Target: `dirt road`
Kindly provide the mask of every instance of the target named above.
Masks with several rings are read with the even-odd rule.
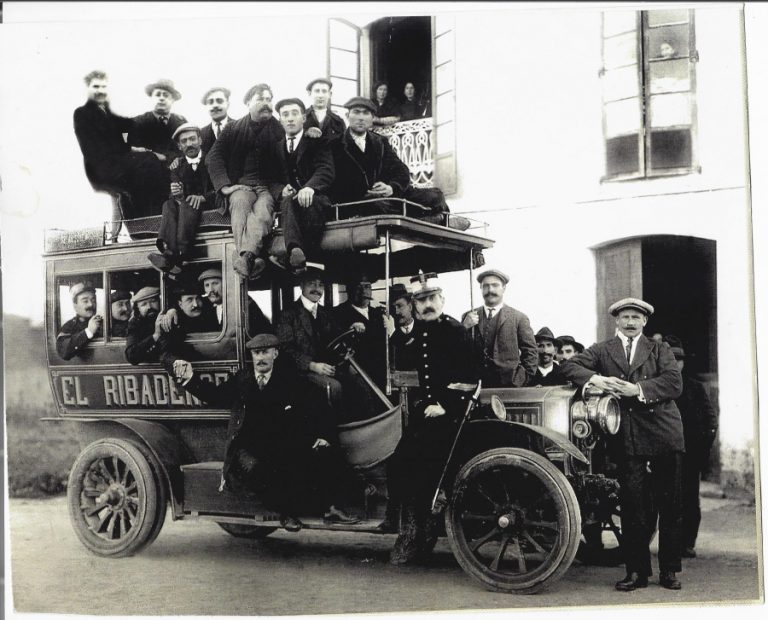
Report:
[[[176,614],[263,615],[519,608],[586,605],[598,606],[717,601],[750,601],[759,598],[754,507],[723,500],[704,499],[704,518],[697,559],[685,561],[682,592],[669,592],[652,583],[648,589],[625,594],[615,592],[612,585],[623,573],[622,568],[586,567],[575,562],[563,580],[536,596],[513,596],[485,591],[469,579],[455,562],[445,539],[440,541],[428,565],[398,568],[386,563],[393,537],[316,531],[276,532],[265,540],[256,542],[232,538],[212,522],[168,521],[156,542],[137,557],[116,560],[102,559],[89,554],[78,542],[69,524],[65,498],[10,501],[13,603],[17,611],[123,615]]]

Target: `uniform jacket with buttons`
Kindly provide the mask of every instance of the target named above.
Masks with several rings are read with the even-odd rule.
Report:
[[[682,378],[671,349],[667,343],[659,343],[639,335],[631,366],[626,359],[626,353],[618,336],[592,346],[561,365],[561,375],[582,387],[595,374],[617,377],[640,385],[646,402],[642,402],[636,397],[620,398],[621,424],[617,437],[621,440],[625,454],[631,456],[653,456],[684,451],[684,439],[681,417],[674,400],[680,396],[682,389]]]
[[[78,355],[82,354],[83,350],[89,341],[85,331],[88,325],[88,321],[76,316],[62,325],[56,339],[56,345],[57,351],[60,357],[65,360],[69,360]]]

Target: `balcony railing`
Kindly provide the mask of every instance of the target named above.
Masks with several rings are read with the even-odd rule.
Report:
[[[433,187],[434,159],[433,128],[433,119],[429,117],[415,120],[400,122],[390,126],[377,128],[377,133],[388,138],[391,146],[400,159],[405,162],[409,169],[412,183],[416,188]]]

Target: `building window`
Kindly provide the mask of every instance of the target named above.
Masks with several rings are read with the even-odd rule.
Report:
[[[696,121],[695,80],[695,63],[698,59],[694,37],[694,11],[677,10],[607,11],[603,13],[602,58],[603,123],[605,140],[606,166],[605,180],[621,180],[689,173],[697,169],[695,150]]]

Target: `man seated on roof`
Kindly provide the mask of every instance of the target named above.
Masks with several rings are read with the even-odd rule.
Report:
[[[114,337],[125,337],[127,333],[129,321],[131,314],[131,305],[130,301],[131,295],[129,291],[120,289],[113,291],[110,295],[111,316],[110,327],[110,335]]]
[[[399,159],[386,138],[372,132],[373,120],[376,108],[371,100],[363,97],[353,97],[345,105],[349,127],[339,139],[331,142],[335,171],[335,179],[330,191],[333,204],[366,200],[371,202],[363,205],[340,208],[339,214],[341,218],[359,215],[388,214],[403,214],[403,208],[401,202],[382,200],[388,198],[403,198],[421,204],[425,209],[407,206],[407,216],[422,217],[449,213],[449,209],[441,192],[438,188],[418,189],[410,186],[410,174],[407,165]]]
[[[329,79],[320,77],[313,80],[307,85],[307,93],[312,98],[312,103],[307,112],[304,124],[304,129],[309,137],[317,138],[321,137],[327,140],[335,139],[341,136],[346,130],[346,125],[343,119],[330,108],[333,84]]]
[[[213,268],[204,270],[198,277],[203,289],[204,304],[210,304],[215,311],[219,327],[223,326],[224,312],[224,304],[222,272],[218,269]],[[248,334],[272,333],[273,329],[271,324],[255,301],[248,296]]]
[[[95,337],[101,335],[103,317],[97,314],[96,292],[94,287],[90,284],[85,282],[78,282],[70,287],[70,294],[76,316],[62,325],[56,339],[56,348],[60,357],[65,360],[69,360],[78,355],[82,355],[87,343]]]

